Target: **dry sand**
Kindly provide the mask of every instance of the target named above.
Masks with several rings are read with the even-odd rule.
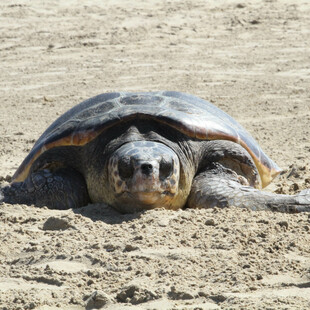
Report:
[[[79,102],[96,94],[117,90],[144,91],[168,89],[189,92],[211,101],[233,116],[251,132],[266,152],[284,169],[284,173],[267,190],[290,194],[310,186],[309,156],[310,152],[310,46],[310,3],[306,1],[275,0],[255,1],[120,1],[63,1],[17,0],[0,2],[0,64],[0,174],[3,185],[8,181],[37,138],[54,119]],[[310,214],[289,215],[267,212],[255,212],[233,208],[229,209],[169,211],[159,210],[124,216],[103,205],[90,205],[79,210],[57,211],[25,205],[0,205],[0,309],[88,309],[104,307],[111,309],[310,309]]]

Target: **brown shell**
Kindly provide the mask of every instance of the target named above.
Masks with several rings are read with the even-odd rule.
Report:
[[[13,182],[23,181],[28,175],[32,164],[44,151],[60,146],[83,146],[89,142],[109,128],[124,121],[139,119],[151,119],[172,127],[190,137],[205,140],[214,140],[219,139],[232,141],[240,144],[250,153],[259,171],[263,187],[269,184],[272,180],[281,170],[262,150],[254,139],[243,127],[227,114],[212,104],[195,96],[179,92],[165,91],[166,92],[130,93],[110,93],[98,95],[79,104],[68,111],[51,124],[38,140],[28,155],[24,160],[13,176]]]

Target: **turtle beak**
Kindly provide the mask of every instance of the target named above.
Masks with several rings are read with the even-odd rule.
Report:
[[[138,192],[137,195],[137,197],[142,204],[147,205],[153,205],[157,202],[160,197],[160,194],[157,192]]]

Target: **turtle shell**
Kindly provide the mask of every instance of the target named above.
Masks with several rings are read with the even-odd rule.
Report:
[[[238,143],[247,150],[252,157],[258,169],[263,187],[267,186],[271,181],[281,170],[262,150],[250,134],[230,116],[212,104],[195,96],[183,93],[171,91],[163,92],[117,93],[106,93],[91,98],[75,106],[65,113],[49,126],[35,144],[33,148],[17,170],[13,177],[13,182],[23,181],[28,175],[32,164],[41,154],[50,149],[60,146],[83,146],[111,127],[125,121],[137,119],[151,119],[167,125],[190,137],[203,140],[228,140]]]

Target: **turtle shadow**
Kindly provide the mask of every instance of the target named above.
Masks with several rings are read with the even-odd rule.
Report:
[[[95,204],[90,204],[86,206],[84,206],[80,208],[72,209],[72,211],[76,214],[78,214],[89,218],[93,221],[100,221],[104,222],[108,224],[120,224],[123,222],[129,222],[140,217],[144,212],[145,211],[128,214],[124,214],[119,212],[113,208],[103,203],[97,203]]]

